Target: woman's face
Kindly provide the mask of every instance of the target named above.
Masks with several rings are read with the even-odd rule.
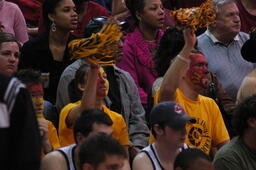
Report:
[[[163,6],[161,0],[144,0],[145,7],[144,8],[142,13],[137,13],[137,17],[139,21],[139,23],[152,28],[162,28],[164,24],[164,15]]]
[[[60,29],[69,30],[73,30],[77,28],[78,18],[76,11],[76,8],[72,0],[64,0],[60,1],[58,6],[55,8],[55,12],[52,14],[47,15],[49,16],[50,20],[55,22],[57,30]]]
[[[5,42],[1,44],[0,45],[0,72],[4,74],[10,76],[14,74],[17,70],[19,59],[19,57],[20,53],[18,44],[15,42]]]

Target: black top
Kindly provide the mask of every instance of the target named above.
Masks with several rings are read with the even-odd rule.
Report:
[[[40,168],[41,140],[34,111],[33,106],[30,95],[23,84],[22,84],[15,78],[8,78],[1,74],[0,75],[0,111],[1,115],[0,128],[0,161],[1,169],[16,170],[16,169],[23,170],[39,170]]]
[[[55,104],[56,98],[56,93],[59,80],[62,73],[65,68],[75,60],[70,60],[70,56],[67,47],[64,53],[64,58],[62,62],[54,60],[51,52],[49,48],[49,36],[48,34],[44,34],[42,35],[41,35],[36,38],[29,41],[24,44],[21,50],[21,54],[20,58],[19,69],[30,68],[41,71],[43,73],[49,73],[49,85],[44,90],[45,93],[44,98],[49,101]],[[76,37],[70,36],[68,42],[69,42]]]
[[[115,75],[115,71],[113,66],[104,66],[103,68],[107,75],[107,79],[109,82],[109,89],[108,96],[112,102],[110,106],[110,109],[118,113],[122,113],[123,112],[122,109],[120,97],[120,90],[119,86],[118,81],[117,81],[119,77]]]

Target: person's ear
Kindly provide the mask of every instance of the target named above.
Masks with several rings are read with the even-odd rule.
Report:
[[[84,163],[81,170],[93,170],[93,166],[88,163]]]
[[[78,87],[78,89],[82,91],[82,93],[85,89],[85,84],[80,84],[79,82]]]
[[[85,138],[83,134],[79,132],[78,131],[75,135],[76,139],[78,145],[83,142]]]
[[[153,125],[154,130],[157,135],[160,136],[164,134],[164,130],[157,124]]]
[[[51,13],[49,13],[48,16],[49,19],[52,23],[55,19],[54,20],[55,16],[55,15]]]
[[[256,118],[249,118],[247,122],[249,127],[254,128],[256,127]]]
[[[136,17],[140,22],[141,20],[141,14],[138,12],[136,12]]]

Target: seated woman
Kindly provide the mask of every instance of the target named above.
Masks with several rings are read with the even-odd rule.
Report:
[[[55,104],[57,87],[59,80],[61,74],[66,67],[74,61],[70,60],[71,59],[66,47],[69,41],[73,38],[69,32],[77,27],[77,15],[75,5],[72,0],[45,0],[43,6],[43,15],[47,24],[47,32],[44,34],[36,38],[25,43],[21,50],[20,62],[19,67],[21,69],[30,68],[41,71],[45,77],[46,83],[44,84],[45,92],[44,96],[45,100],[49,101],[53,104]]]
[[[78,37],[83,37],[83,33],[88,22],[92,19],[99,16],[109,16],[108,11],[102,6],[95,2],[88,0],[73,0],[73,3],[74,1],[76,7],[76,11],[78,14],[78,24],[76,28],[76,29],[73,30],[72,35],[74,35]],[[39,29],[39,34],[41,34],[45,32],[45,18],[41,17],[40,16]]]
[[[21,46],[19,42],[17,40],[12,34],[3,32],[0,32],[0,72],[8,76],[11,76],[17,71],[18,67],[20,51]]]
[[[125,122],[121,114],[112,111],[106,107],[103,103],[104,98],[107,96],[109,85],[107,80],[106,75],[102,68],[96,65],[92,65],[84,64],[77,71],[75,77],[71,82],[69,86],[69,90],[70,94],[71,102],[75,102],[67,105],[63,108],[60,114],[59,125],[59,137],[61,146],[66,146],[75,143],[73,135],[73,131],[72,128],[75,120],[83,110],[92,109],[101,109],[105,113],[110,116],[113,122],[113,135],[122,145],[126,146],[130,145],[128,134],[128,130]],[[128,147],[125,148],[128,149]]]
[[[5,32],[11,33],[12,34],[16,37],[19,42],[24,43],[27,41],[28,41],[28,36],[26,24],[25,19],[19,7],[15,4],[4,0],[0,0],[0,26],[2,27],[2,31]]]
[[[134,80],[138,88],[141,101],[144,107],[146,107],[148,102],[148,94],[150,94],[153,82],[154,82],[157,76],[153,68],[153,64],[152,57],[154,53],[156,47],[157,47],[164,32],[160,29],[163,27],[165,18],[162,4],[160,0],[127,0],[126,5],[135,21],[135,29],[125,37],[123,48],[123,56],[121,61],[116,65],[126,71],[130,73]]]

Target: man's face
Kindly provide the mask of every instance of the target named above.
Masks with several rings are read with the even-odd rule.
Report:
[[[124,165],[125,160],[124,158],[117,155],[107,155],[105,160],[101,163],[99,164],[97,168],[93,169],[96,170],[121,170]]]
[[[174,129],[168,126],[165,126],[164,131],[164,137],[166,141],[169,145],[170,146],[172,146],[177,149],[182,147],[184,144],[185,139],[187,132],[186,134],[186,130],[185,126],[182,128],[178,129]]]
[[[85,141],[88,137],[93,136],[94,136],[100,133],[104,133],[108,135],[112,135],[113,131],[113,130],[112,126],[107,125],[102,123],[95,123],[97,122],[93,123],[92,128],[92,130],[87,137],[86,137],[82,135],[78,135],[82,138],[77,138],[77,144],[79,145]]]
[[[240,32],[241,24],[239,15],[239,11],[235,3],[228,3],[219,8],[219,10],[217,13],[217,18],[215,26],[215,30],[220,34],[223,36],[229,37],[232,39]]]
[[[104,124],[94,123],[92,127],[92,131],[89,135],[89,136],[93,136],[98,134],[100,133],[104,133],[108,135],[112,135],[113,131],[113,130],[112,126],[111,126]]]
[[[205,89],[208,87],[209,83],[209,78],[208,63],[204,56],[201,54],[191,54],[190,59],[191,61],[189,69],[187,71],[186,76],[188,79],[192,84],[194,86],[199,90]]]
[[[107,96],[109,89],[109,83],[107,79],[107,76],[103,69],[103,68],[100,67],[99,72],[97,84],[97,92],[96,92],[98,97],[105,98]]]
[[[27,85],[27,88],[31,96],[35,112],[37,117],[42,117],[44,109],[44,102],[43,95],[44,95],[43,91],[43,87],[41,83],[37,84],[33,84]]]

